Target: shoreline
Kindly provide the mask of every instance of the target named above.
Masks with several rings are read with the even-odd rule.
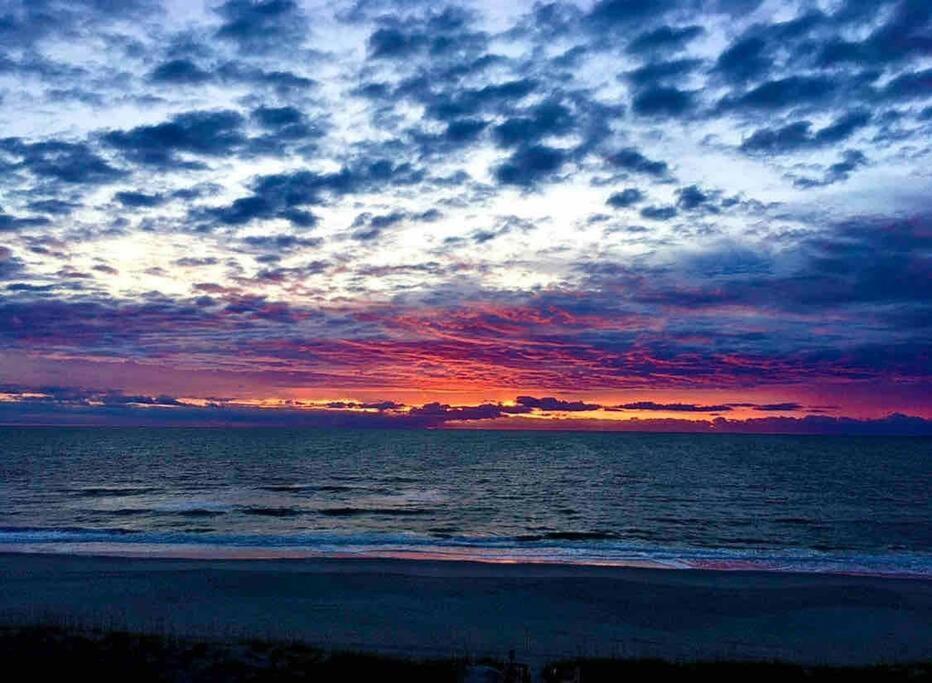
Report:
[[[851,665],[932,659],[932,583],[925,579],[745,571],[685,570],[541,564],[509,564],[368,558],[235,560],[146,558],[0,553],[0,624],[63,623],[116,626],[137,631],[154,630],[187,635],[239,635],[300,640],[320,647],[422,656],[463,652],[502,658],[512,648],[527,662],[581,656],[687,659],[778,660],[802,663]]]
[[[601,568],[617,570],[641,569],[655,571],[733,573],[756,573],[773,575],[829,576],[871,578],[885,580],[915,580],[932,582],[932,574],[904,571],[874,571],[853,569],[802,569],[798,567],[770,566],[745,561],[690,563],[680,560],[641,559],[565,560],[553,555],[505,555],[498,556],[456,551],[457,547],[447,548],[447,552],[406,550],[370,550],[359,552],[321,551],[298,547],[237,546],[202,544],[120,544],[87,542],[66,544],[44,543],[3,544],[0,548],[0,557],[26,555],[58,557],[107,558],[134,560],[170,560],[204,562],[248,562],[383,561],[503,566],[533,566],[579,568]]]

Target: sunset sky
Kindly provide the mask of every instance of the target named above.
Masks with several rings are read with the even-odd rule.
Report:
[[[0,423],[83,424],[224,424],[771,431],[931,431],[932,146],[932,2],[903,1],[616,0],[539,2],[388,0],[0,0]]]

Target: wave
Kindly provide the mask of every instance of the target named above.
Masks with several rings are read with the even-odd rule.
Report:
[[[185,517],[204,518],[221,516],[226,514],[226,511],[221,509],[193,508],[183,509],[168,513]]]
[[[371,515],[378,516],[413,516],[430,514],[432,510],[420,508],[379,508],[357,507],[337,507],[333,508],[324,508],[317,511],[320,515],[342,517]]]
[[[127,497],[154,494],[163,492],[163,489],[156,487],[83,487],[81,488],[72,488],[64,489],[65,492],[75,497],[88,498]]]
[[[317,487],[312,485],[290,484],[284,484],[282,485],[266,485],[257,487],[258,490],[280,493],[299,493],[310,490],[317,490]]]
[[[312,484],[270,484],[256,487],[259,490],[276,493],[288,493],[297,494],[306,492],[329,493],[351,493],[368,492],[372,493],[389,492],[393,490],[385,487],[374,487],[357,485],[327,484],[316,485]]]
[[[282,508],[264,507],[250,506],[238,510],[244,514],[257,516],[270,517],[292,517],[304,514],[303,510],[292,508]]]
[[[552,532],[536,535],[526,535],[517,537],[518,541],[529,542],[548,540],[584,541],[587,540],[607,540],[620,538],[619,535],[613,532],[603,532],[599,531],[593,532],[580,532],[567,531],[563,532]]]
[[[912,552],[861,553],[820,551],[811,549],[753,550],[667,546],[596,537],[602,533],[555,532],[537,537],[473,536],[454,536],[405,533],[353,533],[319,532],[284,535],[224,534],[184,531],[174,532],[146,532],[115,528],[95,529],[76,527],[49,528],[0,526],[0,551],[102,554],[180,557],[253,559],[343,557],[395,558],[489,562],[651,567],[671,569],[739,570],[904,576],[932,579],[932,553]]]

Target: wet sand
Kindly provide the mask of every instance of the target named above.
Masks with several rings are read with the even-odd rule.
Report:
[[[0,623],[60,623],[189,635],[293,638],[326,648],[354,649],[416,657],[463,655],[504,657],[511,648],[527,662],[578,656],[659,657],[670,659],[774,659],[810,663],[855,664],[932,659],[932,581],[832,575],[691,571],[549,565],[495,565],[478,563],[369,559],[309,560],[191,560],[0,554]]]

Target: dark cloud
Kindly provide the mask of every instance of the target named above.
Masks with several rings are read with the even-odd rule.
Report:
[[[421,418],[428,418],[433,422],[438,423],[463,420],[467,421],[491,419],[499,417],[504,414],[502,407],[497,404],[485,404],[474,406],[452,406],[435,402],[426,404],[418,408],[412,408],[409,414],[414,417]]]
[[[626,188],[625,190],[614,193],[607,199],[606,204],[615,208],[624,208],[632,206],[642,201],[645,196],[643,192],[636,188]]]
[[[694,109],[696,105],[693,93],[672,87],[658,86],[645,89],[636,94],[633,100],[632,108],[638,115],[653,117],[680,116]]]
[[[642,401],[613,406],[612,409],[621,410],[652,411],[689,412],[726,412],[732,410],[732,404],[717,404],[705,405],[686,403],[658,403],[650,401]]]
[[[0,209],[0,232],[14,231],[27,228],[38,227],[49,225],[51,222],[47,217],[39,216],[17,216],[4,213]]]
[[[283,154],[288,145],[295,143],[306,143],[323,136],[324,132],[320,126],[314,124],[303,112],[292,106],[274,107],[267,107],[263,106],[254,110],[251,116],[252,120],[264,129],[264,134],[251,140],[249,144],[252,150],[268,154]]]
[[[369,36],[368,43],[369,56],[373,59],[401,59],[423,53],[435,57],[446,57],[468,53],[485,47],[488,37],[482,32],[471,29],[471,16],[465,10],[449,7],[438,13],[429,15],[421,22],[404,22],[382,18],[384,23]]]
[[[368,41],[369,53],[372,58],[395,58],[404,57],[425,47],[429,39],[425,34],[408,34],[397,28],[379,28],[371,34]]]
[[[667,175],[668,169],[666,162],[653,160],[649,159],[634,148],[624,148],[612,154],[608,158],[608,163],[617,168],[659,177]]]
[[[839,85],[838,81],[827,76],[790,76],[763,83],[736,97],[723,99],[723,105],[729,108],[749,110],[769,111],[799,107],[823,101],[835,93]]]
[[[149,194],[136,191],[121,191],[114,194],[114,199],[124,206],[132,208],[150,208],[162,205],[167,200],[163,195],[155,194]]]
[[[847,180],[854,171],[868,163],[867,157],[859,150],[848,150],[843,153],[841,160],[829,166],[821,178],[801,177],[794,180],[796,186],[803,189],[822,187]]]
[[[9,280],[23,275],[25,271],[25,266],[22,260],[14,254],[10,247],[0,246],[0,280]]]
[[[674,218],[677,214],[677,209],[673,206],[649,206],[641,209],[640,214],[642,217],[652,220],[665,221]]]
[[[451,121],[448,123],[444,135],[446,139],[454,143],[464,143],[471,142],[477,139],[488,126],[488,122],[481,119],[464,118]]]
[[[284,406],[274,410],[242,406],[229,399],[213,399],[204,406],[196,406],[169,395],[125,394],[121,392],[67,387],[28,387],[0,385],[0,392],[14,396],[14,400],[0,402],[0,424],[188,425],[419,429],[456,426],[460,423],[488,421],[493,426],[507,426],[511,420],[517,428],[531,426],[521,416],[524,407],[493,404],[462,406],[432,403],[410,408],[392,401],[368,402],[334,402],[318,408]],[[534,425],[540,428],[674,432],[784,434],[908,435],[932,435],[932,423],[921,418],[900,414],[892,414],[881,419],[869,420],[812,415],[803,418],[773,417],[742,420],[719,418],[712,420],[663,419],[560,421]]]
[[[150,78],[154,83],[185,84],[202,84],[212,79],[212,74],[202,69],[190,60],[184,59],[174,59],[161,64],[151,71]]]
[[[3,45],[33,48],[39,40],[78,34],[83,31],[108,27],[117,22],[129,20],[137,20],[160,10],[161,4],[155,0],[128,0],[117,2],[110,0],[6,0],[0,8],[0,40]]]
[[[682,49],[689,42],[703,34],[704,30],[701,26],[693,25],[678,27],[665,25],[639,34],[627,46],[628,52],[638,54],[649,54]]]
[[[806,120],[796,121],[777,128],[763,128],[756,131],[742,142],[741,149],[750,153],[783,154],[798,150],[823,146],[844,140],[869,123],[871,119],[870,113],[864,110],[855,110],[846,114],[830,125],[813,132],[811,122]]]
[[[822,12],[815,10],[797,16],[789,21],[770,23],[759,23],[750,26],[727,48],[719,55],[713,71],[723,80],[737,84],[759,79],[771,74],[774,69],[792,62],[796,55],[809,53],[812,49],[809,43],[812,33],[828,24],[828,19]]]
[[[541,103],[527,110],[524,115],[510,118],[493,128],[493,136],[500,146],[507,147],[535,144],[548,135],[565,133],[571,130],[574,122],[571,111],[561,103],[550,100]]]
[[[191,165],[178,156],[186,154],[198,156],[223,156],[231,153],[245,144],[246,138],[243,131],[244,117],[235,111],[224,110],[220,111],[194,111],[180,114],[161,124],[140,126],[126,131],[112,131],[104,134],[102,140],[131,160],[142,164],[165,167]]]
[[[680,59],[676,60],[649,63],[626,73],[625,78],[634,85],[638,87],[652,86],[660,82],[674,81],[679,82],[686,76],[698,69],[702,64],[701,60],[693,59]]]
[[[357,216],[354,220],[351,227],[353,229],[352,238],[361,241],[369,241],[374,240],[381,236],[384,230],[401,222],[408,218],[407,214],[402,211],[395,211],[390,213],[374,215],[370,213],[364,213]]]
[[[682,209],[687,210],[693,210],[707,203],[710,198],[708,193],[703,191],[697,185],[692,185],[677,189],[677,206]]]
[[[232,42],[245,51],[271,52],[300,48],[309,30],[307,19],[294,0],[227,0],[215,9],[223,21],[217,32],[218,37]]]
[[[870,306],[896,307],[901,313],[910,308],[920,318],[927,307],[925,291],[932,273],[932,234],[927,216],[908,219],[857,219],[835,225],[796,241],[791,257],[778,258],[729,248],[708,251],[700,260],[681,264],[675,278],[667,271],[659,270],[635,272],[608,266],[604,271],[592,264],[583,266],[592,280],[590,287],[600,291],[622,293],[639,305],[652,304],[695,310],[704,307],[715,309],[724,306],[750,307],[773,315],[788,312],[822,316],[829,310],[849,307],[855,320],[859,320]]]
[[[399,403],[392,401],[365,402],[345,401],[335,401],[327,403],[327,407],[337,409],[364,409],[384,411],[389,410],[399,410],[405,408],[405,404]]]
[[[932,68],[919,71],[904,73],[893,79],[881,89],[881,94],[885,99],[902,100],[916,99],[932,97]],[[932,37],[930,43],[929,53],[932,54]]]
[[[568,156],[566,152],[560,149],[539,144],[526,147],[522,147],[513,152],[506,161],[497,167],[494,172],[497,180],[504,185],[514,185],[522,187],[531,187],[539,182],[552,176],[559,171],[567,160]]]
[[[395,163],[387,159],[358,160],[336,172],[324,173],[305,171],[259,176],[253,182],[253,195],[236,199],[231,205],[197,210],[194,217],[202,223],[215,221],[225,225],[245,225],[257,219],[282,218],[299,227],[310,227],[316,223],[317,218],[303,207],[325,203],[326,196],[340,196],[394,186],[412,185],[423,180],[423,172],[406,162]]]
[[[803,409],[804,406],[795,402],[785,402],[781,403],[763,404],[753,406],[754,410],[768,412],[780,412],[795,411]]]
[[[865,435],[926,435],[932,433],[932,422],[916,417],[900,414],[892,414],[885,418],[860,420],[850,418],[809,415],[803,418],[776,417],[741,421],[718,418],[712,422],[715,431],[721,432],[773,434],[816,434]]]
[[[816,62],[821,66],[828,67],[842,65],[881,65],[899,62],[917,56],[927,56],[932,53],[932,8],[923,0],[904,0],[897,2],[885,22],[875,28],[862,40],[851,40],[841,35],[833,37],[820,48]],[[842,22],[861,22],[875,18],[880,3],[866,3],[862,5],[849,1],[840,8],[836,17]]]
[[[770,63],[765,54],[767,44],[763,39],[757,36],[748,36],[738,40],[720,54],[715,65],[716,70],[730,80],[739,81],[746,81],[757,77],[767,72]]]
[[[303,249],[316,247],[321,244],[321,240],[317,238],[310,238],[287,234],[282,234],[278,235],[254,235],[243,237],[243,244],[251,248],[272,251],[278,253],[285,253],[299,249]]]
[[[316,80],[289,70],[267,70],[253,65],[240,62],[228,62],[219,66],[215,73],[215,78],[226,83],[243,84],[264,89],[269,89],[282,97],[287,97],[297,94],[305,94],[318,85]]]
[[[40,213],[58,215],[67,215],[81,205],[74,202],[58,199],[43,199],[32,201],[28,204],[28,208],[32,211]]]
[[[70,184],[82,184],[95,185],[111,183],[125,174],[123,170],[117,168],[98,154],[88,145],[84,143],[58,141],[54,140],[30,143],[20,138],[5,138],[0,141],[0,153],[8,156],[9,161],[4,161],[0,155],[0,169],[8,172],[22,169],[27,170],[40,179]]]
[[[409,84],[410,88],[402,93],[414,96],[424,104],[429,115],[437,119],[445,121],[478,114],[484,111],[494,111],[504,105],[512,105],[521,101],[537,88],[538,84],[534,79],[523,78],[487,85],[480,88],[464,89],[449,93],[435,93],[431,90],[422,90],[419,83]]]
[[[529,396],[518,396],[514,401],[519,405],[528,408],[532,408],[544,411],[565,411],[572,412],[598,410],[601,407],[597,404],[588,403],[581,401],[567,401],[551,397],[544,397],[540,398]]]
[[[638,24],[660,18],[675,8],[678,3],[674,0],[598,0],[593,6],[586,18],[587,23],[594,29],[600,31],[626,30],[633,25]]]

